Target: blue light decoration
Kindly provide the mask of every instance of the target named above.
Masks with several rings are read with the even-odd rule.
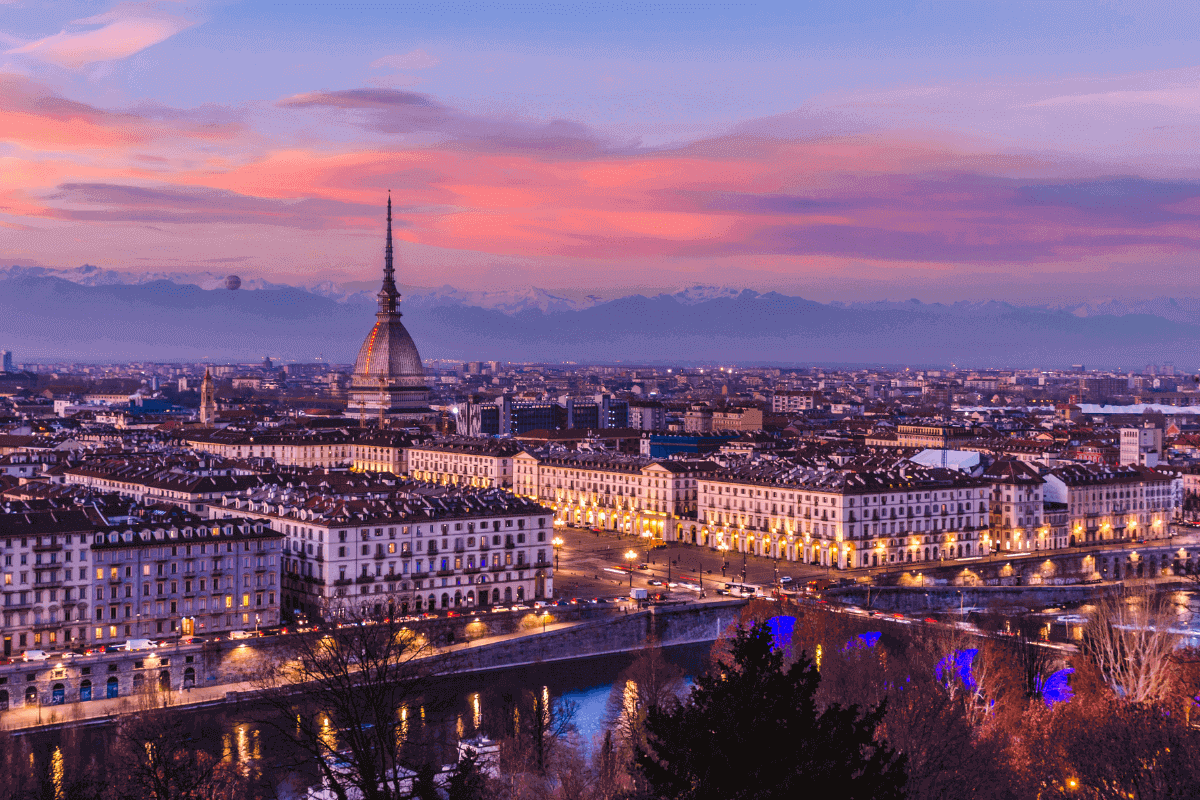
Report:
[[[1069,684],[1069,676],[1075,672],[1073,668],[1068,667],[1054,673],[1043,681],[1040,677],[1038,681],[1040,693],[1048,708],[1057,703],[1065,703],[1074,697],[1074,693]]]
[[[877,644],[881,637],[881,632],[867,632],[858,635],[848,641],[843,648],[843,653],[855,649],[867,649],[872,648]]]
[[[951,652],[936,665],[935,672],[938,680],[946,685],[955,678],[959,679],[965,688],[971,691],[975,691],[977,684],[971,671],[974,660],[979,652],[977,648],[970,648]]]
[[[778,615],[767,620],[767,625],[772,635],[773,641],[772,648],[783,652],[785,656],[790,658],[792,654],[791,647],[796,617],[787,615]]]

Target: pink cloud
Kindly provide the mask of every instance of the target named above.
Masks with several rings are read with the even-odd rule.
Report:
[[[9,54],[25,55],[68,69],[77,70],[97,62],[123,59],[165,40],[196,24],[196,22],[165,9],[163,3],[148,2],[144,3],[122,3],[105,13],[73,22],[71,27],[87,30],[65,30],[51,36],[8,50]]]
[[[127,226],[151,227],[217,249],[212,257],[235,258],[233,242],[245,242],[271,253],[272,243],[292,236],[290,269],[304,271],[304,253],[368,237],[379,228],[379,207],[388,188],[397,200],[398,236],[432,263],[520,262],[523,273],[573,264],[570,280],[584,280],[590,263],[610,277],[665,270],[688,279],[712,280],[736,264],[740,274],[828,277],[841,271],[882,281],[893,275],[990,276],[1070,273],[1112,258],[1140,264],[1185,259],[1200,253],[1200,178],[1158,178],[1132,170],[1118,175],[1086,159],[1003,146],[963,133],[878,130],[864,123],[838,132],[799,129],[799,116],[742,124],[727,135],[656,149],[615,141],[577,122],[532,120],[464,111],[426,94],[375,88],[301,93],[260,111],[264,117],[289,124],[246,132],[238,115],[151,107],[116,113],[66,100],[11,77],[0,97],[0,136],[41,154],[20,157],[19,188],[0,194],[0,209],[13,225],[24,221],[118,231]],[[303,145],[283,134],[308,116],[350,128],[350,144],[320,139],[320,125],[306,130]],[[52,157],[49,153],[78,153],[88,146],[105,156]],[[932,108],[941,102],[932,91],[921,96]]]

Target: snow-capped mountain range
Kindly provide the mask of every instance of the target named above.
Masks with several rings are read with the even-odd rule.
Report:
[[[918,309],[927,314],[995,314],[1019,308],[1066,313],[1076,317],[1147,315],[1178,323],[1200,324],[1200,298],[1160,298],[1142,300],[1110,298],[1071,303],[1013,303],[991,300],[944,303],[923,303],[917,300],[904,301],[832,302],[829,306],[864,311],[905,311]],[[566,297],[538,287],[498,291],[465,290],[447,284],[439,287],[400,286],[406,307],[416,309],[447,307],[472,307],[497,311],[510,316],[529,311],[551,314],[586,310],[618,298],[589,295],[579,298]],[[209,290],[225,289],[228,275],[210,271],[180,272],[156,271],[126,272],[85,265],[71,269],[15,266],[0,269],[0,280],[23,277],[61,279],[83,286],[137,286],[162,281]],[[297,289],[344,304],[375,304],[375,290],[354,289],[329,280],[296,286],[250,277],[241,279],[240,291]],[[698,284],[672,292],[653,295],[650,300],[672,299],[683,306],[694,306],[716,300],[775,296],[774,292],[761,293],[750,289]]]
[[[631,294],[618,298],[572,297],[538,288],[493,292],[442,287],[403,287],[405,322],[425,357],[467,360],[570,361],[654,363],[715,362],[791,364],[814,363],[941,364],[996,366],[1122,365],[1136,367],[1168,361],[1191,371],[1200,352],[1200,299],[1106,300],[1041,308],[994,301],[949,303],[895,302],[824,303],[786,294],[718,286],[690,286],[668,293]],[[174,272],[125,273],[86,266],[68,271],[25,266],[0,269],[0,345],[32,360],[258,360],[265,354],[304,361],[321,355],[340,364],[353,359],[374,314],[374,290],[328,282],[298,288],[248,277],[237,291],[226,289],[228,275]]]

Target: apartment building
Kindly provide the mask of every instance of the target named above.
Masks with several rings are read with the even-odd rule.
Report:
[[[272,459],[277,465],[307,468],[326,468],[349,467],[357,469],[402,474],[407,471],[404,455],[410,439],[406,433],[392,431],[335,429],[329,430],[240,431],[230,429],[212,430],[206,429],[188,433],[183,442],[198,452],[205,452],[229,459]]]
[[[199,635],[272,626],[280,624],[282,535],[260,521],[243,519],[195,520],[194,524],[163,526],[143,524],[99,527],[91,534],[93,616],[88,620],[91,641],[106,643],[122,642],[129,638]]]
[[[1022,551],[1055,547],[1050,538],[1050,529],[1044,521],[1044,481],[1037,471],[1024,462],[1014,458],[1004,458],[993,462],[984,472],[983,476],[991,485],[991,513],[990,524],[993,549],[999,551]]]
[[[736,468],[699,479],[699,544],[774,558],[845,568],[908,562],[941,561],[984,555],[988,552],[988,486],[985,481],[946,471],[914,467],[874,472],[839,472],[780,463]]]
[[[811,391],[777,391],[771,395],[771,412],[778,414],[799,413],[812,410],[820,405],[823,401],[822,393]]]
[[[1,613],[4,658],[18,656],[26,649],[57,650],[69,648],[87,640],[90,593],[90,535],[94,527],[94,518],[78,507],[0,514],[0,590],[3,596]]]
[[[553,596],[552,512],[539,504],[497,489],[450,488],[408,481],[394,486],[378,485],[373,492],[354,496],[321,486],[273,487],[226,499],[222,512],[268,523],[283,534],[283,579],[285,608],[313,619],[333,619],[351,608],[369,613],[408,613],[425,610],[481,607]]]
[[[514,492],[521,496],[536,498],[553,509],[558,523],[582,527],[593,527],[655,537],[671,541],[694,541],[698,479],[718,469],[717,464],[702,460],[657,460],[650,457],[608,453],[522,452],[514,460]]]
[[[1072,464],[1053,469],[1045,478],[1045,499],[1067,505],[1067,539],[1057,546],[1065,546],[1112,541],[1135,541],[1159,539],[1168,537],[1168,524],[1174,517],[1177,511],[1173,476],[1142,466],[1109,467],[1096,464]]]
[[[222,497],[260,485],[263,478],[234,469],[210,469],[202,465],[172,464],[156,457],[140,456],[94,460],[77,466],[54,467],[49,473],[55,482],[88,487],[105,492],[113,492],[139,503],[167,503],[204,517],[208,505],[219,502]]]
[[[517,442],[468,437],[437,440],[408,447],[406,456],[411,476],[416,479],[451,486],[467,486],[477,488],[511,488],[513,484],[513,459],[522,449]]]

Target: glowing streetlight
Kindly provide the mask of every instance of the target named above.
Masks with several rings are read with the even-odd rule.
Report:
[[[726,555],[730,547],[723,541],[718,544],[717,548],[721,553],[723,560],[722,568],[721,569],[723,579],[726,575],[726,571],[728,563]]]
[[[629,586],[632,590],[632,582],[633,566],[638,554],[632,550],[628,550],[625,555],[626,560],[629,561]]]
[[[555,536],[552,540],[552,546],[554,547],[555,557],[555,571],[559,571],[559,558],[562,547],[564,543],[564,539],[560,536]]]

